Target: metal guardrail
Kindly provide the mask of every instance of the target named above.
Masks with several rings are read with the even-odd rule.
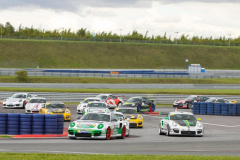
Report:
[[[72,102],[79,102],[83,100],[88,97],[94,97],[100,93],[55,93],[37,92],[30,93],[36,95],[40,97],[44,97],[49,101],[53,101]],[[154,99],[155,103],[164,104],[170,104],[174,102],[175,100],[179,100],[184,99],[190,95],[186,95],[166,94],[124,94],[124,95],[123,100],[125,101],[131,97],[138,96],[142,96]],[[237,100],[239,103],[240,101],[240,96],[219,95],[206,95],[209,97],[216,97],[228,99],[233,100]],[[13,93],[17,93],[15,92],[0,92],[0,101],[2,101],[7,98],[11,96]],[[113,94],[122,98],[123,94]]]
[[[19,88],[41,88],[70,89],[231,89],[235,90],[240,89],[240,85],[236,84],[104,84],[98,83],[100,84],[92,83],[0,83],[0,87]]]
[[[228,78],[240,78],[240,70],[206,70],[206,72],[202,73],[192,73],[188,75],[172,75],[165,73],[167,74],[123,74],[93,73],[74,73],[68,72],[70,73],[62,72],[46,72],[45,73],[43,69],[30,69],[32,70],[27,70],[29,78],[30,77],[90,77],[111,78],[184,78],[199,79]],[[15,72],[18,70],[22,70],[20,69],[0,69],[0,76],[15,76]],[[175,69],[177,70],[171,69],[159,69],[155,71],[164,72],[186,72],[186,70],[182,69]]]

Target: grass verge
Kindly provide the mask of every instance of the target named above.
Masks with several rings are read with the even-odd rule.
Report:
[[[231,78],[211,79],[200,79],[172,78],[111,78],[83,77],[28,77],[27,82],[28,83],[97,83],[118,84],[240,84],[240,79],[238,78]],[[19,82],[16,77],[10,76],[0,76],[0,82],[3,83],[17,83]]]
[[[13,136],[11,135],[0,135],[0,138],[13,138]]]
[[[239,90],[227,89],[56,89],[36,88],[16,88],[0,87],[0,91],[17,92],[48,92],[71,93],[109,93],[128,94],[178,94],[189,95],[193,94],[204,95],[240,95],[240,94]]]
[[[238,156],[201,156],[181,155],[93,155],[81,154],[81,156],[78,155],[80,154],[55,154],[35,153],[0,153],[0,159],[9,160],[16,160],[14,159],[23,160],[30,160],[34,159],[36,160],[40,160],[44,159],[45,160],[61,160],[70,159],[79,160],[77,159],[92,160],[92,159],[96,160],[100,159],[100,160],[104,159],[119,160],[136,160],[143,159],[152,160],[161,159],[166,160],[164,159],[173,160],[193,160],[191,159],[198,160],[235,160],[240,159],[240,157]]]

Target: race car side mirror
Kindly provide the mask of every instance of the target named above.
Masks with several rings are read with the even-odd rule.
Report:
[[[80,116],[75,119],[80,119],[82,117]]]
[[[169,118],[168,117],[164,117],[164,119],[169,120]]]
[[[197,118],[197,121],[201,121],[201,118]]]

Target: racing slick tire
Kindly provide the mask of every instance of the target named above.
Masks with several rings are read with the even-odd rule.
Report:
[[[118,106],[118,107],[122,105],[122,102],[119,102],[117,106]]]
[[[169,125],[167,126],[167,130],[166,134],[167,136],[171,136],[170,133],[170,129]]]
[[[141,111],[141,107],[140,103],[137,107],[137,112],[140,112]]]
[[[124,126],[123,125],[121,137],[118,138],[124,139],[126,136],[126,127]]]
[[[192,103],[188,103],[187,106],[188,109],[192,109],[193,107]]]
[[[165,133],[163,133],[161,127],[159,129],[159,135],[165,135]]]
[[[25,106],[26,104],[24,100],[22,107],[24,110],[25,108]]]
[[[111,131],[110,127],[108,127],[106,133],[106,138],[108,141],[111,137]]]
[[[128,134],[125,136],[128,137],[130,136],[130,130],[128,130]]]

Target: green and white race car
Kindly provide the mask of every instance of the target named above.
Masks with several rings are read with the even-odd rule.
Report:
[[[204,132],[203,124],[200,122],[201,120],[200,118],[196,118],[193,114],[194,113],[186,112],[170,112],[167,117],[164,118],[160,120],[159,127],[159,133],[160,135],[164,135],[164,134],[169,136],[174,135],[184,135],[197,136],[202,137]]]
[[[119,120],[117,116],[113,113],[107,112],[108,113],[98,112],[88,112],[90,113],[85,113],[81,118],[80,120],[77,120],[71,123],[70,124],[68,130],[68,136],[70,139],[83,138],[94,138],[107,139],[107,140],[113,137],[124,139],[126,135],[126,125],[125,121],[123,121]]]

